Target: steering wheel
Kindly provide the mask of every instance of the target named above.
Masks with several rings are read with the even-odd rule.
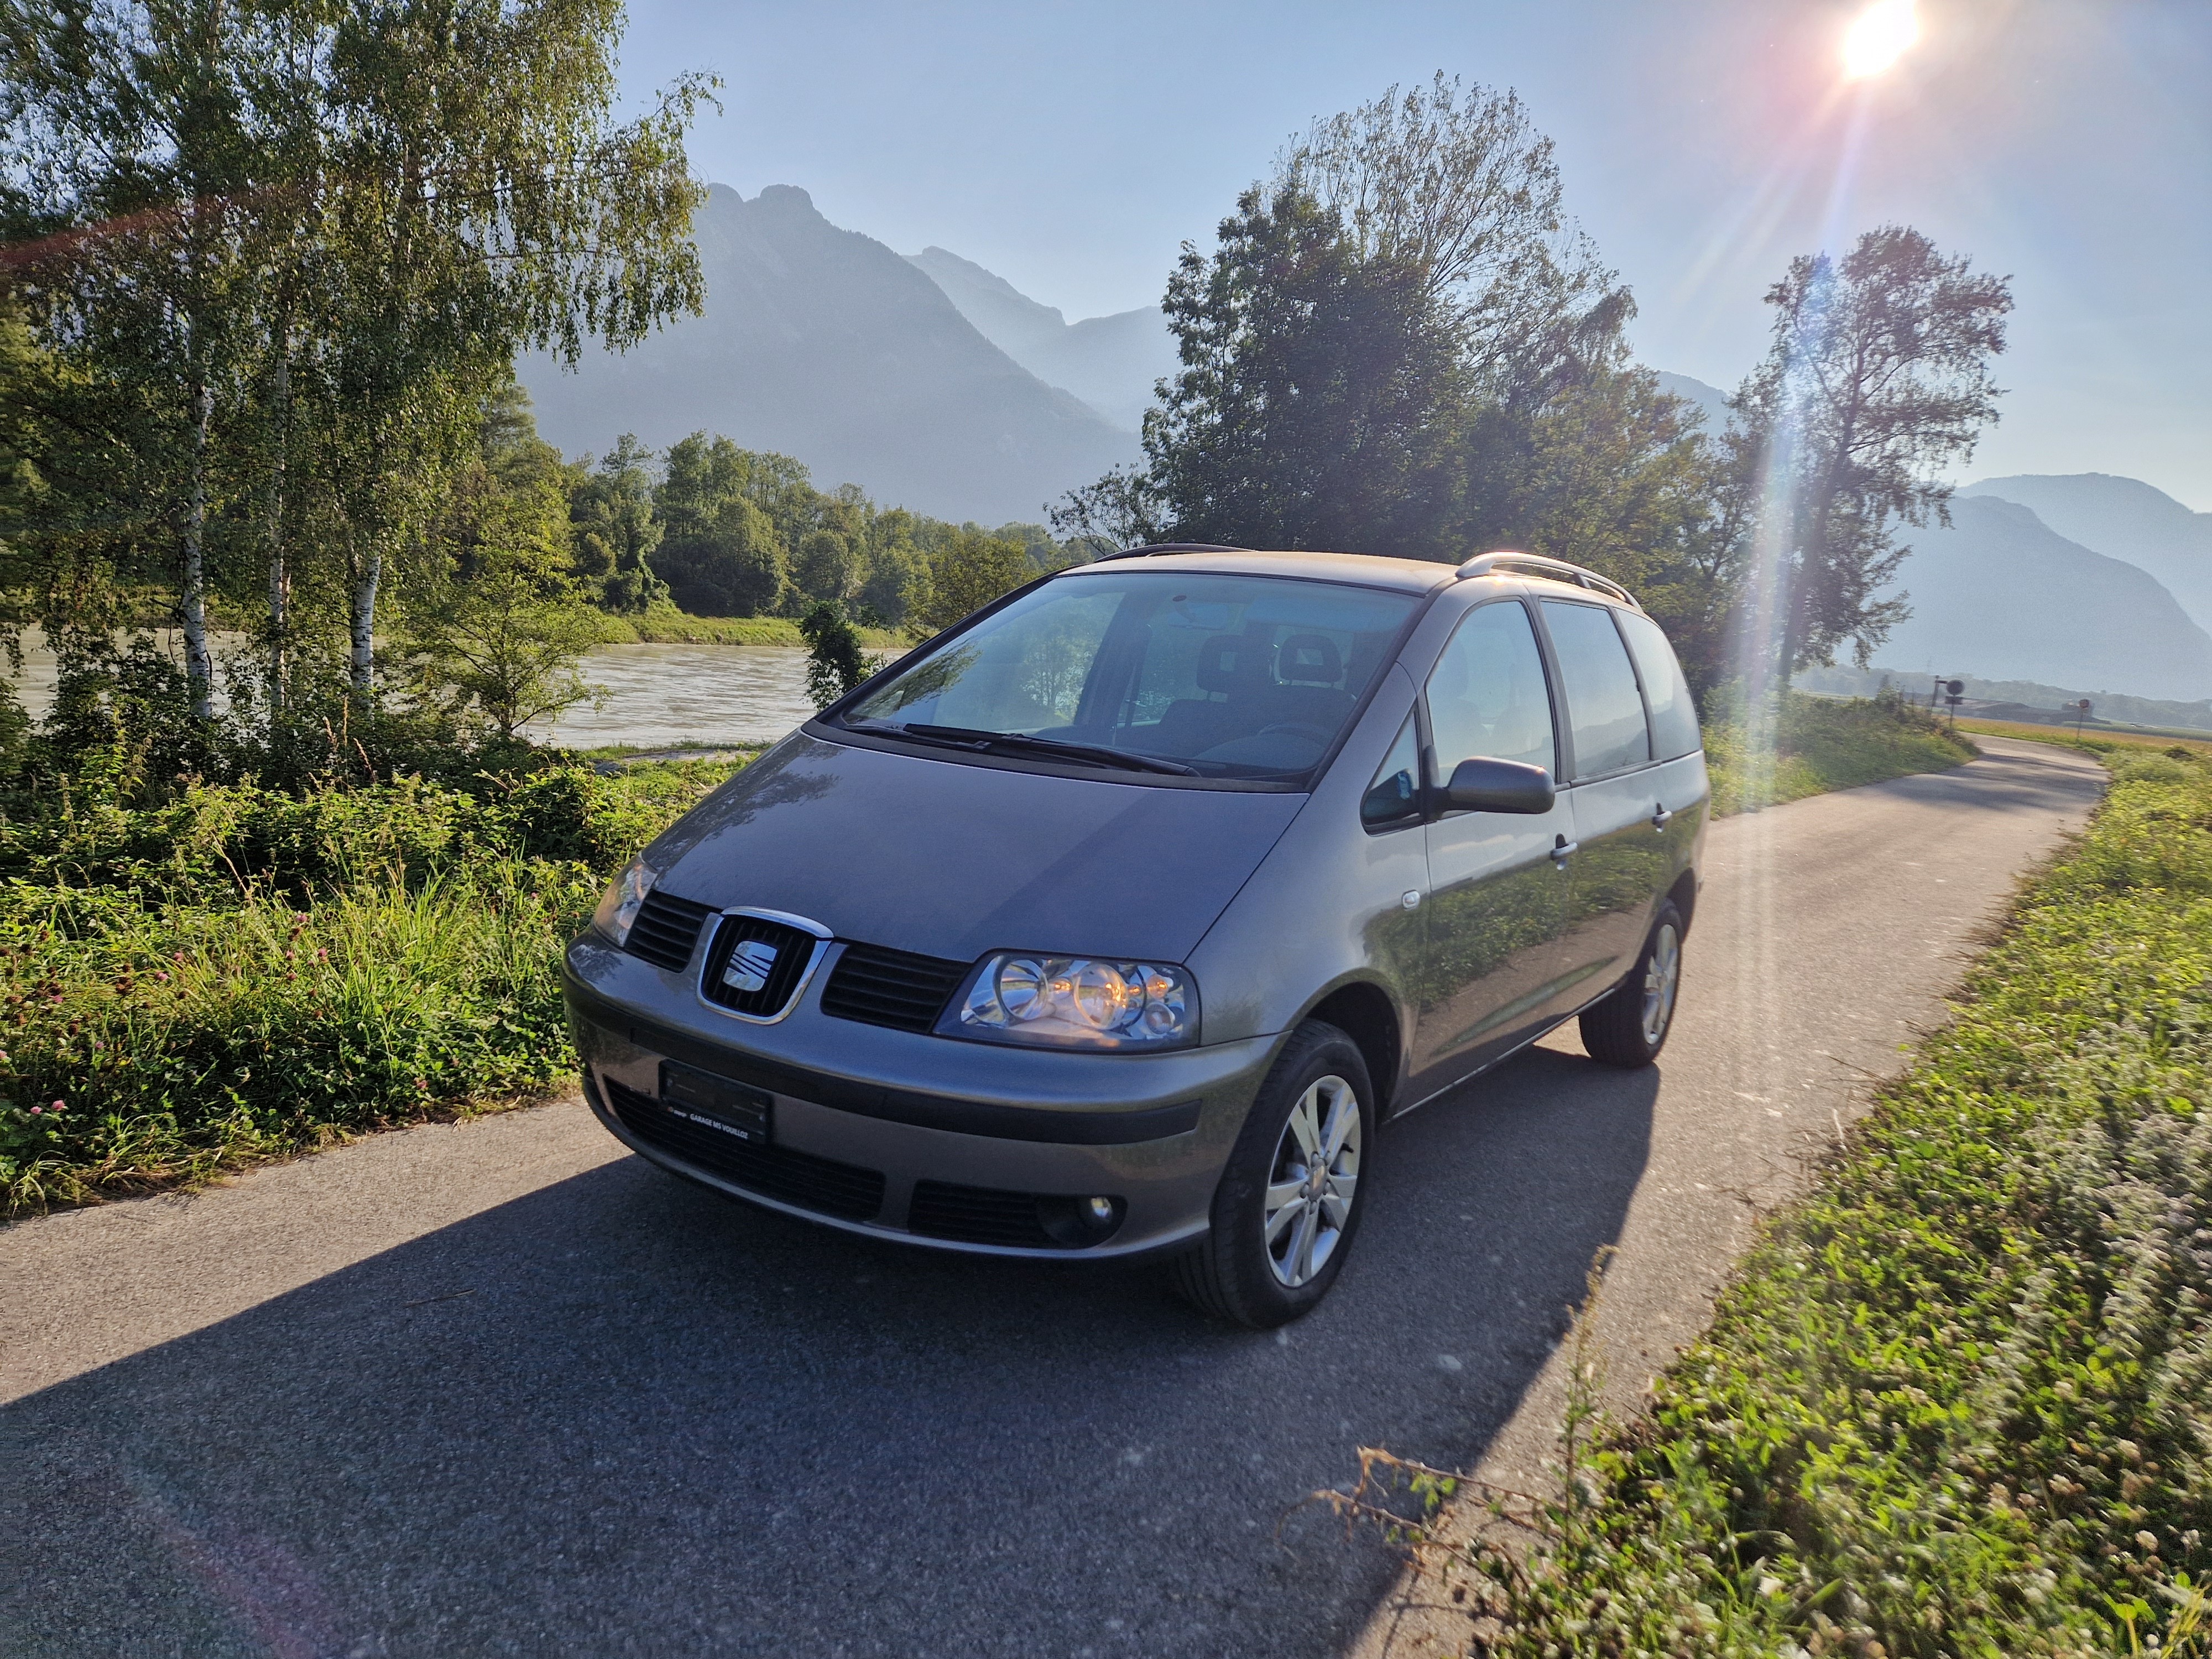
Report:
[[[1321,747],[1326,747],[1331,735],[1328,730],[1316,724],[1303,722],[1285,722],[1262,727],[1255,735],[1262,737],[1279,733],[1299,737]]]

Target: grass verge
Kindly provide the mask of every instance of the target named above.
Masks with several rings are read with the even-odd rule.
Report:
[[[1774,726],[1774,757],[1771,766],[1760,764],[1747,738],[1747,720],[1741,709],[1707,723],[1705,736],[1717,816],[1749,811],[1910,774],[1947,769],[1975,757],[1974,745],[1940,725],[1922,708],[1899,698],[1838,700],[1790,692],[1783,700]]]
[[[1660,1380],[1649,1417],[1570,1458],[1565,1498],[1541,1507],[1532,1552],[1462,1557],[1477,1651],[1496,1655],[1978,1656],[2203,1655],[2212,1650],[2203,1585],[2212,1523],[2212,768],[2201,758],[2115,749],[2115,787],[2081,843],[2025,892],[2008,931],[1972,974],[1952,1024],[1884,1095],[1805,1199],[1770,1223],[1721,1300],[1711,1330]]]
[[[519,778],[484,778],[476,793],[416,781],[295,798],[240,786],[195,787],[161,808],[132,809],[89,796],[0,836],[0,1211],[6,1217],[179,1184],[368,1130],[538,1099],[569,1084],[576,1067],[560,1004],[558,953],[586,919],[610,869],[738,769],[735,763],[642,764],[611,777],[571,764]]]
[[[757,646],[804,649],[807,647],[795,620],[781,617],[711,617],[693,616],[670,606],[659,606],[635,617],[605,614],[600,617],[602,642],[609,644],[656,643]],[[902,632],[860,627],[858,631],[866,649],[903,653],[913,643]]]

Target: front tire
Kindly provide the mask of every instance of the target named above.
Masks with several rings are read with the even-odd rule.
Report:
[[[1641,1069],[1655,1062],[1669,1032],[1679,992],[1683,927],[1678,908],[1670,902],[1662,903],[1636,964],[1613,993],[1580,1014],[1580,1030],[1584,1047],[1594,1060],[1624,1069]]]
[[[1345,1032],[1323,1022],[1308,1021],[1298,1028],[1262,1084],[1216,1189],[1208,1237],[1172,1263],[1173,1283],[1185,1297],[1214,1316],[1259,1330],[1277,1327],[1304,1316],[1322,1300],[1341,1269],[1364,1201],[1361,1158],[1375,1128],[1372,1087],[1362,1054]]]

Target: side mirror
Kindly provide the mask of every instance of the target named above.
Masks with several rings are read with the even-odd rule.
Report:
[[[1442,792],[1445,809],[1530,815],[1548,812],[1554,804],[1556,793],[1549,771],[1542,767],[1492,758],[1473,758],[1463,761],[1454,769],[1449,783]]]

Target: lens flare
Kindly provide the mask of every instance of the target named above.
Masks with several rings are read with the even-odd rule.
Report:
[[[1920,35],[1914,0],[1875,0],[1848,27],[1843,41],[1843,64],[1847,78],[1862,79],[1877,76],[1891,69]]]

